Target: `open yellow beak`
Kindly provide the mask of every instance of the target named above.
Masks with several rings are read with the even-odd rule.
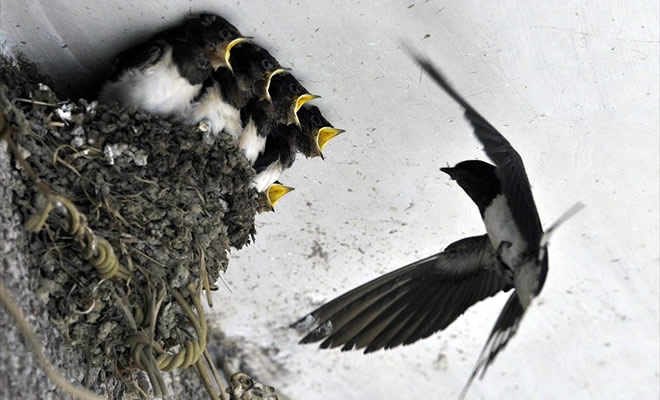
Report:
[[[266,190],[266,194],[269,206],[273,208],[279,200],[281,198],[288,193],[294,190],[294,188],[286,186],[276,183],[269,186]]]
[[[230,53],[232,48],[241,43],[248,41],[248,38],[244,37],[240,37],[238,38],[233,40],[228,44],[224,50],[223,58],[224,58],[225,65],[233,72],[233,70],[230,61]]]
[[[279,68],[274,71],[268,75],[266,84],[265,89],[266,98],[268,102],[272,103],[271,94],[270,96],[269,90],[271,83],[272,78],[277,75],[288,71],[290,69],[286,68]]]
[[[342,129],[338,129],[330,127],[323,127],[318,130],[316,141],[317,147],[320,154],[323,150],[323,149],[331,139],[346,131]]]
[[[300,128],[301,126],[297,113],[304,104],[312,100],[317,99],[322,97],[320,96],[307,93],[302,95],[297,98],[293,106],[293,115],[295,124]]]

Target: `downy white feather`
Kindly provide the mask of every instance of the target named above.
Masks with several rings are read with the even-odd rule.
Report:
[[[264,150],[266,141],[266,137],[258,135],[257,126],[251,118],[243,130],[239,140],[239,147],[244,153],[251,165],[253,165],[257,158]]]
[[[172,49],[168,47],[159,61],[146,69],[132,68],[124,71],[116,81],[106,83],[102,89],[99,97],[99,101],[107,104],[116,102],[126,107],[136,107],[151,113],[166,117],[180,117],[188,113],[193,100],[200,92],[202,84],[193,85],[185,78],[181,76],[172,58]]]

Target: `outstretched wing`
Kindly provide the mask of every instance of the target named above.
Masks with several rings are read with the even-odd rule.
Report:
[[[513,284],[493,264],[494,251],[487,235],[462,239],[449,246],[442,252],[389,273],[350,291],[322,306],[297,322],[292,327],[305,330],[317,326],[302,339],[300,343],[310,343],[325,339],[321,344],[320,348],[331,348],[343,345],[342,350],[363,349],[365,353],[409,344],[444,329],[476,302],[511,288]]]
[[[514,219],[523,237],[527,242],[530,252],[535,254],[538,249],[543,232],[537,209],[534,201],[529,181],[521,157],[505,137],[482,116],[459,94],[452,88],[439,70],[428,60],[416,55],[415,59],[437,84],[443,88],[465,111],[464,115],[472,125],[476,136],[481,141],[488,156],[498,166],[497,175],[501,183],[503,193],[506,197]]]

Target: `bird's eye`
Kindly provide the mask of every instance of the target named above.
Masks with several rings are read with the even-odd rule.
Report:
[[[262,67],[266,70],[270,70],[272,67],[273,66],[269,59],[263,59],[261,62]]]
[[[220,36],[225,40],[229,38],[230,37],[230,33],[228,29],[222,29],[220,33]]]
[[[300,86],[294,83],[290,83],[289,86],[289,91],[294,94],[299,92],[299,91]]]
[[[197,61],[198,68],[203,69],[205,69],[209,67],[210,63],[208,59],[206,58],[202,58]]]
[[[318,126],[321,125],[321,121],[319,117],[317,115],[313,115],[311,119],[312,123],[314,126]]]

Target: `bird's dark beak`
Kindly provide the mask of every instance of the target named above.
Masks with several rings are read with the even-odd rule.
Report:
[[[277,202],[285,195],[295,189],[278,183],[274,183],[266,189],[266,196],[270,207],[274,212],[274,207]]]
[[[279,74],[284,73],[290,70],[290,68],[279,68],[268,74],[267,79],[266,77],[265,94],[265,99],[270,103],[272,103],[272,99],[269,90],[271,83],[273,77]]]
[[[455,175],[454,168],[447,167],[443,167],[439,170],[449,175],[449,177],[453,180],[457,179],[455,177]]]
[[[331,139],[346,131],[342,129],[338,129],[331,127],[323,127],[318,130],[316,140],[316,145],[322,159],[323,159],[322,151],[327,144]]]
[[[297,97],[292,106],[292,115],[293,121],[290,120],[289,123],[295,123],[300,129],[301,125],[297,113],[302,106],[306,103],[312,100],[320,98],[322,96],[307,93]]]

